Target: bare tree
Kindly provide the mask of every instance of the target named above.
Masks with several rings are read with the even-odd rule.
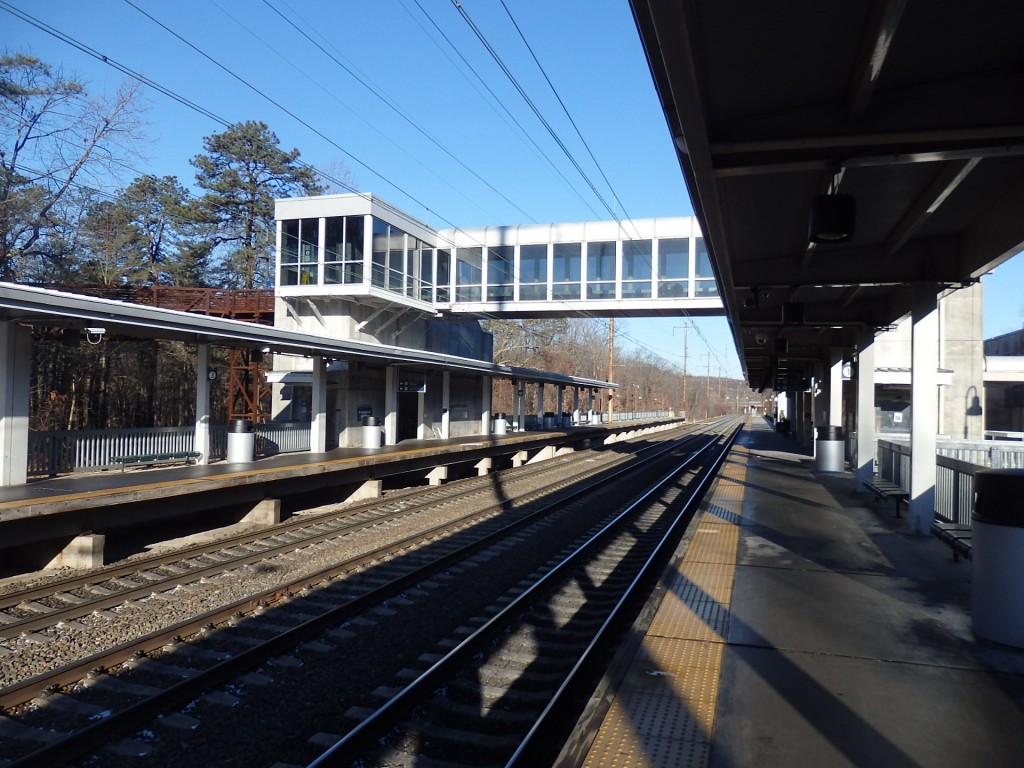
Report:
[[[15,280],[25,271],[27,260],[54,256],[47,238],[59,225],[60,203],[78,186],[101,186],[112,177],[117,179],[123,159],[133,153],[138,145],[141,125],[138,116],[141,106],[138,84],[125,84],[109,99],[91,99],[83,86],[33,56],[20,53],[0,57],[0,279]]]

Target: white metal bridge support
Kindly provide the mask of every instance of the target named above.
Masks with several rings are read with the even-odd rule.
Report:
[[[197,461],[198,465],[208,465],[211,450],[210,429],[210,394],[211,384],[209,363],[210,357],[208,344],[201,343],[197,345],[196,358],[196,416],[194,434],[194,450],[201,454]]]
[[[3,373],[0,385],[0,480],[0,486],[22,485],[27,482],[29,409],[29,389],[31,369],[31,330],[14,322],[2,322],[0,326],[0,369]]]
[[[911,402],[912,408],[911,431],[911,467],[908,525],[910,533],[921,535],[927,534],[934,519],[938,393],[938,306],[936,285],[929,283],[915,283],[912,287],[912,345]]]

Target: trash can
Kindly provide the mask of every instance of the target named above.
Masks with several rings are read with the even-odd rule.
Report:
[[[493,424],[493,434],[497,436],[503,436],[507,434],[507,429],[508,427],[505,413],[496,413]]]
[[[568,428],[572,426],[572,414],[568,412],[563,412],[561,415],[561,428]]]
[[[816,428],[817,436],[815,448],[816,464],[817,471],[828,472],[843,472],[845,467],[844,456],[845,445],[842,428],[838,426],[820,426]]]
[[[377,449],[382,447],[383,439],[382,431],[377,417],[369,416],[365,416],[362,422],[362,448],[367,449]]]
[[[984,638],[1011,646],[1024,647],[1024,513],[1020,501],[1024,492],[1024,470],[1020,469],[977,470],[975,477],[975,504],[972,517],[972,628],[974,633]]]
[[[555,417],[554,412],[545,412],[543,416],[543,429],[555,429]]]
[[[236,418],[229,421],[227,437],[227,451],[226,460],[230,463],[245,463],[254,461],[255,434],[253,420],[246,418]]]

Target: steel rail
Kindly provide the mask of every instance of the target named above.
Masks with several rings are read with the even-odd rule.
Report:
[[[698,484],[670,527],[619,600],[541,713],[517,749],[505,764],[505,768],[522,768],[536,765],[539,753],[548,747],[545,742],[551,732],[557,728],[556,722],[561,716],[559,710],[566,702],[574,686],[578,684],[585,666],[593,657],[631,605],[635,603],[656,569],[660,573],[668,558],[665,550],[670,547],[674,548],[682,529],[689,524],[710,483],[716,479],[718,471],[724,462],[741,431],[738,426],[728,438],[709,470],[699,479]]]
[[[487,506],[459,520],[446,522],[415,533],[347,560],[342,563],[247,597],[85,658],[54,671],[35,676],[3,688],[0,692],[0,707],[8,708],[19,705],[51,689],[76,682],[89,672],[113,667],[129,660],[138,653],[160,648],[169,640],[193,633],[209,625],[235,617],[239,613],[250,612],[261,606],[277,603],[338,575],[433,541],[444,535],[456,532],[507,510],[508,499]],[[592,469],[532,491],[522,497],[525,501],[558,491],[567,484],[578,483],[604,473],[613,472],[601,481],[607,483],[630,468],[618,467]],[[541,512],[535,512],[478,541],[480,547],[510,533],[519,523],[528,524]],[[119,593],[103,599],[101,603],[106,608],[127,601],[127,593]],[[236,568],[235,562],[205,569],[217,573]],[[255,562],[275,554],[268,550],[243,559]],[[447,556],[432,562],[434,568],[444,567],[451,561]],[[404,579],[388,584],[392,591],[404,587]],[[154,591],[151,585],[136,591],[147,597]],[[96,603],[89,603],[84,615],[98,609]],[[553,504],[566,502],[564,497],[544,507],[543,511]],[[350,610],[362,610],[357,602],[355,607],[344,605]],[[321,538],[336,538],[337,534],[325,535]],[[379,599],[381,593],[374,589],[372,593]],[[673,450],[673,446],[668,446],[661,453]],[[420,574],[416,579],[423,579],[422,571],[413,571]],[[302,541],[301,546],[309,545],[311,541]],[[290,551],[298,546],[285,549]]]
[[[592,485],[572,492],[544,505],[521,519],[500,528],[462,548],[454,550],[367,593],[351,599],[266,641],[163,690],[159,693],[69,735],[64,739],[44,746],[10,763],[10,768],[33,768],[71,759],[109,742],[114,736],[142,725],[169,708],[187,703],[201,693],[265,661],[311,636],[337,625],[363,610],[541,519],[555,509],[594,493],[597,486]],[[237,615],[239,607],[254,608],[265,601],[252,597],[117,647],[110,653],[98,654],[76,664],[57,677],[50,677],[43,689],[75,682],[89,672],[122,664],[138,654],[142,643],[149,648],[163,646],[169,641]],[[274,592],[281,600],[323,578],[308,576]],[[388,548],[396,551],[409,548],[413,540],[431,542],[447,526],[438,526],[435,533],[422,532]],[[680,444],[700,439],[698,435],[687,435],[671,442],[655,455],[644,459],[644,465],[667,453],[684,449]],[[632,464],[598,472],[602,485],[638,469]],[[358,557],[360,564],[380,560],[380,551]],[[348,570],[358,566],[350,561],[328,570]],[[37,686],[45,681],[34,677]],[[503,504],[492,505],[503,509]]]
[[[266,548],[250,554],[231,555],[231,559],[202,567],[191,567],[184,573],[170,575],[158,581],[149,581],[136,588],[129,588],[62,607],[55,607],[44,613],[0,624],[0,640],[14,638],[23,633],[33,632],[132,600],[140,599],[162,590],[163,586],[186,584],[256,562],[414,514],[432,506],[445,505],[486,492],[492,486],[482,482],[467,488],[439,492],[433,489],[403,496],[419,496],[416,507],[381,513],[378,517],[346,525]],[[260,543],[283,534],[294,533],[369,512],[382,503],[378,500],[367,504],[289,521],[259,532],[249,532],[177,552],[153,556],[97,573],[73,577],[0,597],[0,610],[15,608],[24,603],[52,597],[59,599],[60,593],[84,588],[191,560],[232,549]],[[531,468],[533,477],[565,469],[564,465],[554,467],[536,465]],[[545,494],[566,481],[564,477],[559,482],[525,495],[526,499],[539,492]],[[530,478],[530,470],[513,475],[513,482]],[[657,446],[644,446],[635,456]],[[384,504],[395,504],[400,499],[390,498]],[[598,469],[579,474],[584,479]]]
[[[356,516],[382,504],[381,498],[348,506],[343,510],[333,510],[310,517],[295,518],[275,525],[273,529],[239,534],[205,544],[194,545],[174,553],[144,557],[125,564],[105,567],[102,571],[51,581],[45,584],[0,594],[0,610],[15,608],[20,604],[52,596],[57,593],[94,585],[99,580],[107,581],[186,560],[238,546],[245,546],[273,536],[321,524],[327,519],[343,516]],[[467,478],[471,487],[456,490],[430,489],[405,489],[393,493],[382,503],[390,504],[407,495],[422,496],[438,494],[437,503],[449,503],[489,488],[486,478]],[[541,474],[557,469],[549,465],[539,464],[507,469],[505,476],[517,479],[522,475]],[[0,638],[5,637],[6,627],[23,627],[20,623],[0,624]],[[583,460],[581,451],[570,457],[563,457],[569,462]],[[657,446],[643,446],[637,451],[638,455]],[[684,429],[693,429],[688,423]]]
[[[414,680],[407,685],[312,762],[306,768],[324,768],[348,764],[360,750],[370,746],[384,733],[416,706],[423,697],[451,675],[454,668],[474,655],[494,636],[503,631],[511,618],[519,614],[532,599],[565,571],[574,566],[590,548],[615,532],[620,522],[628,518],[635,510],[693,463],[721,439],[716,435],[653,485],[647,491],[557,565],[500,610]]]

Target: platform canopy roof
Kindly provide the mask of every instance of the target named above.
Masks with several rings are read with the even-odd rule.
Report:
[[[868,0],[847,2],[735,0],[630,0],[689,193],[708,244],[741,360],[751,386],[783,388],[785,379],[808,376],[815,360],[828,358],[830,348],[855,349],[865,333],[889,326],[910,311],[913,283],[934,284],[940,290],[967,285],[1022,249],[1024,238],[1024,4],[1017,0]],[[837,193],[854,198],[855,222],[849,239],[808,243],[812,205],[837,205],[837,201],[811,202]],[[840,235],[843,225],[834,225],[828,234]]]
[[[617,384],[591,379],[499,364],[462,357],[382,344],[335,338],[189,312],[153,307],[53,290],[0,282],[0,321],[12,321],[34,326],[72,329],[98,339],[110,335],[211,344],[230,348],[264,350],[275,353],[346,360],[365,360],[421,368],[445,369],[541,383],[589,388],[618,388]]]

